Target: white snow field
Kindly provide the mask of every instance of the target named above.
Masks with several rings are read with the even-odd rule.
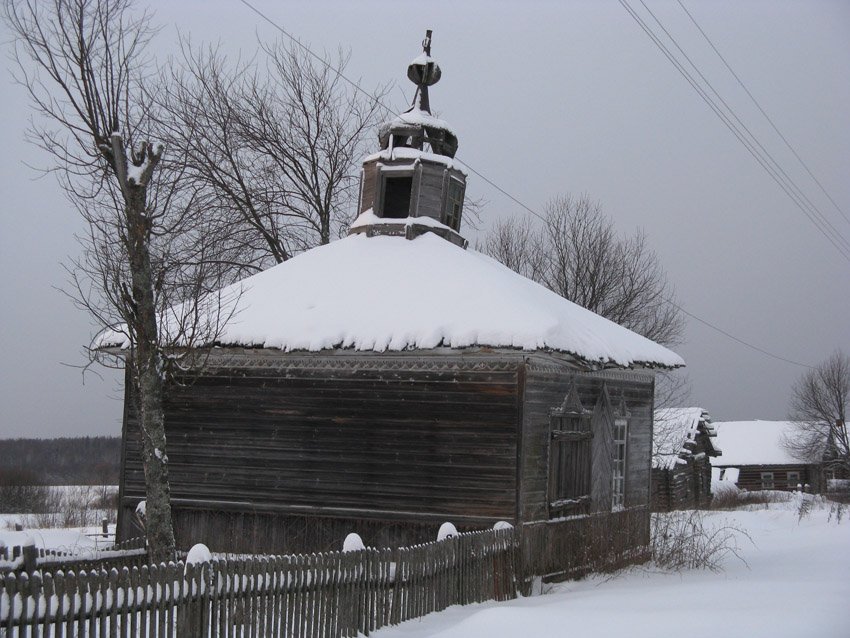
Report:
[[[696,571],[669,573],[654,572],[651,566],[636,567],[614,578],[597,577],[556,585],[548,594],[499,603],[489,603],[457,607],[372,634],[380,638],[478,638],[521,637],[526,638],[571,636],[654,638],[661,636],[686,636],[690,638],[845,638],[850,637],[850,520],[828,521],[829,509],[817,509],[798,522],[798,514],[786,504],[772,504],[770,510],[709,512],[709,520],[718,526],[726,522],[747,531],[754,543],[741,539],[741,554],[747,564],[733,558],[727,559],[724,572]]]

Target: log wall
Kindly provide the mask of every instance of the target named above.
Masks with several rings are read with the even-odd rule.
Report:
[[[366,543],[400,523],[414,524],[409,538],[424,540],[444,521],[479,526],[515,518],[518,395],[517,372],[520,359],[466,356],[413,357],[409,355],[321,357],[247,354],[211,362],[203,376],[169,388],[166,410],[166,428],[176,531],[183,544],[205,541],[213,548],[225,548],[226,530],[245,529],[258,542],[239,551],[304,551],[305,546],[287,547],[288,540],[310,538],[308,518],[319,516],[340,522],[328,528],[338,544],[349,531],[363,532]],[[125,423],[121,535],[134,535],[131,512],[145,493],[136,420],[131,410]],[[295,530],[276,539],[271,529]]]
[[[611,417],[609,408],[598,409],[604,387],[613,401],[617,402],[622,398],[628,411],[629,430],[627,448],[625,506],[629,508],[646,506],[649,501],[649,481],[654,380],[651,373],[624,371],[585,373],[566,363],[543,357],[530,357],[526,370],[523,394],[522,428],[523,436],[521,447],[519,509],[521,521],[530,522],[549,519],[547,488],[548,490],[551,409],[561,405],[570,387],[574,382],[583,408],[593,411],[593,422],[595,462],[601,449],[611,449]],[[591,507],[594,512],[611,511],[611,465],[597,462],[592,469],[593,485]]]

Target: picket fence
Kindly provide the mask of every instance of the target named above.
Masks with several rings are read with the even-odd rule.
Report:
[[[513,529],[466,533],[438,542],[396,549],[375,549],[290,556],[245,557],[192,565],[183,562],[81,571],[46,570],[5,574],[0,592],[0,637],[90,638],[253,637],[282,636],[299,638],[357,636],[458,604],[515,598],[518,587],[517,536]]]

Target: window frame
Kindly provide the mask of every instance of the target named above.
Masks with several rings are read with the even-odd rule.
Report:
[[[379,165],[378,170],[379,172],[378,187],[374,209],[375,214],[379,217],[385,219],[405,219],[414,214],[414,195],[417,189],[417,172],[414,167],[408,166]],[[386,217],[386,195],[387,181],[393,179],[410,179],[411,183],[410,196],[409,195],[407,214],[402,217]]]
[[[592,483],[592,412],[583,408],[573,386],[560,407],[550,410],[549,421],[549,431],[547,487],[547,506],[549,518],[588,514],[590,510]]]
[[[770,471],[764,471],[760,473],[761,485],[761,490],[775,490],[775,479],[774,472]]]
[[[448,183],[446,187],[445,224],[454,230],[459,231],[460,224],[462,216],[465,192],[465,183],[460,179],[453,175],[449,175]],[[452,191],[455,184],[457,188],[457,199],[452,198]],[[457,208],[456,213],[454,207],[456,203]]]
[[[786,480],[787,486],[796,489],[798,485],[802,485],[801,474],[799,471],[787,471],[786,474]],[[796,476],[796,479],[792,481],[791,475]]]
[[[625,501],[628,459],[629,420],[625,415],[615,415],[612,424],[612,445],[614,453],[612,461],[612,472],[611,499],[612,511],[620,511],[625,509]],[[618,438],[618,428],[622,428],[622,438]]]

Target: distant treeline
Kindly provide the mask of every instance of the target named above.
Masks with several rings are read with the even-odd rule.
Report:
[[[81,437],[77,438],[35,439],[0,439],[0,485],[23,484],[68,485],[92,485],[117,484],[120,470],[120,437]]]

